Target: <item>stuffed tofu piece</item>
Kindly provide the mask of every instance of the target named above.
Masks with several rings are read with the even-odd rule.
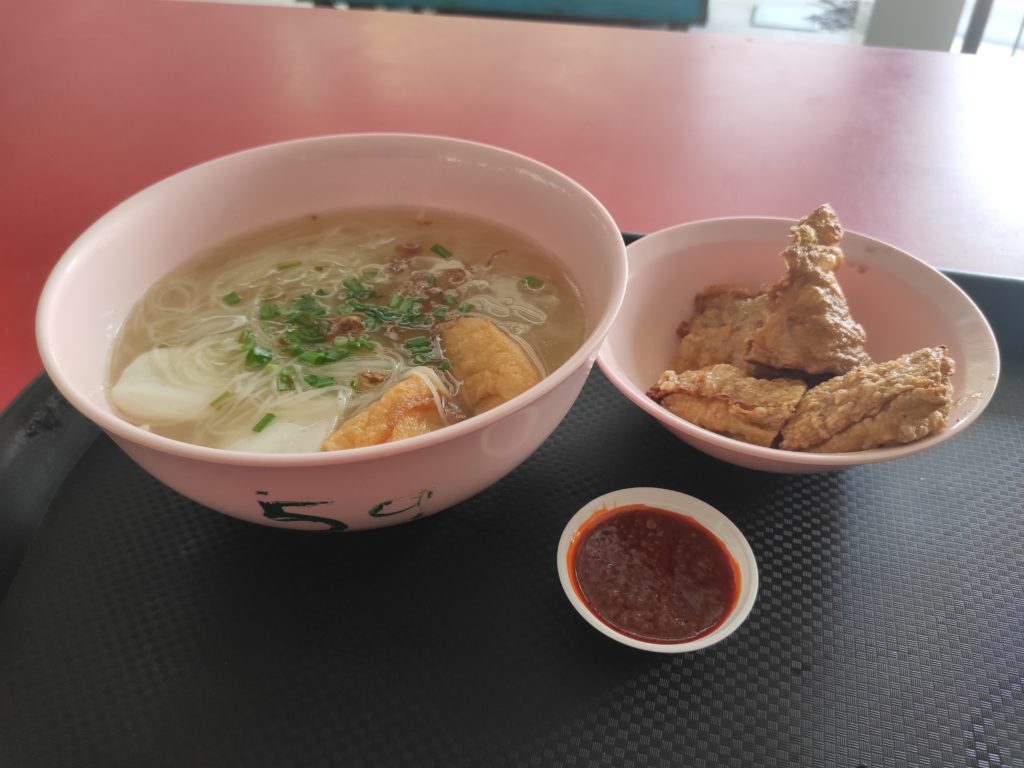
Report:
[[[331,451],[387,443],[427,433],[444,426],[448,423],[445,413],[444,404],[448,394],[446,387],[434,371],[423,366],[412,370],[408,376],[392,386],[378,399],[341,424],[323,443],[322,450]]]
[[[438,334],[453,376],[461,382],[460,396],[466,410],[472,414],[479,414],[500,405],[527,390],[542,379],[540,370],[524,347],[488,319],[477,316],[463,316],[438,328]]]

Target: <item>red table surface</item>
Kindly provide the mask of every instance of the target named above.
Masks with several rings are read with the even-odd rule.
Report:
[[[142,187],[195,163],[255,145],[317,134],[376,131],[441,134],[499,145],[538,158],[575,178],[602,200],[624,231],[651,231],[688,220],[731,215],[800,216],[824,200],[833,203],[845,225],[901,247],[936,266],[1024,277],[1024,63],[936,53],[765,41],[691,33],[404,14],[136,0],[93,0],[89,2],[6,4],[0,29],[0,248],[4,362],[0,406],[6,405],[41,368],[34,341],[34,311],[45,277],[67,246],[97,217]]]

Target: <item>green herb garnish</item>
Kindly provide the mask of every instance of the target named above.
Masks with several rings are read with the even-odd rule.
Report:
[[[268,412],[252,427],[252,431],[258,433],[263,431],[276,417],[274,413]]]
[[[314,388],[322,388],[334,385],[335,381],[329,377],[322,377],[311,374],[304,375],[304,379],[306,384]]]
[[[467,313],[472,311],[476,308],[470,303],[466,302],[459,305],[458,310],[461,313]]]
[[[288,365],[281,368],[277,376],[276,387],[278,391],[290,391],[295,389],[294,375],[295,371],[293,366]]]
[[[371,350],[375,349],[375,344],[366,335],[361,335],[354,339],[342,337],[336,337],[333,342],[334,346],[352,352],[362,350]]]
[[[431,346],[431,339],[426,336],[418,336],[416,337],[411,337],[404,342],[404,347],[411,350],[419,348],[425,348],[429,349]]]
[[[240,295],[236,292],[232,291],[221,298],[226,304],[230,305],[234,305],[239,303],[242,299]]]
[[[272,351],[254,344],[253,344],[246,349],[245,366],[254,368],[263,367],[272,361],[273,355]]]
[[[260,305],[259,316],[261,320],[271,319],[277,317],[281,314],[280,308],[274,303]]]
[[[301,362],[316,365],[321,365],[327,362],[325,351],[313,349],[304,351],[298,355],[298,360]]]
[[[430,250],[445,259],[450,259],[453,257],[453,253],[441,245],[439,244],[434,244]]]
[[[344,280],[342,284],[346,292],[346,298],[353,299],[365,299],[374,297],[375,293],[372,289],[365,285],[357,278],[354,277]]]
[[[396,303],[393,297],[388,306],[352,300],[346,304],[346,310],[358,313],[363,316],[365,326],[369,331],[381,326],[391,325],[408,329],[428,327],[429,323],[419,311],[417,302],[399,297]]]
[[[225,391],[212,401],[208,404],[214,408],[218,408],[228,399],[234,394],[230,391]]]
[[[522,279],[522,283],[528,288],[535,290],[542,288],[545,284],[542,279],[531,276],[527,276]]]

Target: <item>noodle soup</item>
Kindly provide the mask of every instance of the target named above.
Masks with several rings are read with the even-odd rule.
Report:
[[[110,367],[110,398],[119,415],[162,436],[211,447],[257,452],[301,452],[355,447],[410,437],[458,422],[510,399],[565,362],[581,344],[588,331],[578,290],[552,255],[522,235],[496,224],[446,212],[393,208],[313,215],[238,238],[202,254],[157,282],[129,314],[116,341]]]

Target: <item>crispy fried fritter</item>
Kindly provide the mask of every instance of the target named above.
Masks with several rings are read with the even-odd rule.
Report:
[[[678,333],[682,338],[672,365],[675,371],[693,370],[716,364],[731,364],[751,376],[756,368],[745,360],[753,333],[764,321],[767,298],[763,295],[756,295],[744,289],[731,286],[716,285],[703,288],[695,297],[693,319],[679,326]]]
[[[790,369],[812,374],[839,374],[871,361],[864,348],[865,336],[864,329],[851,318],[845,297],[834,274],[844,259],[838,244],[842,236],[842,227],[830,206],[822,205],[791,229],[790,244],[782,253],[787,265],[787,274],[767,290],[765,322],[752,334],[746,361],[778,369]]]
[[[843,375],[828,380],[809,390],[799,404],[793,416],[783,427],[781,449],[820,452],[856,451],[913,442],[944,428],[952,400],[951,374],[955,365],[943,345],[916,351],[887,362],[860,366]]]
[[[782,426],[793,412],[806,389],[806,383],[793,379],[759,379],[747,376],[737,367],[726,364],[718,364],[696,370],[681,372],[665,371],[647,394],[677,415],[697,425],[718,433],[763,446],[770,446],[778,435]]]

